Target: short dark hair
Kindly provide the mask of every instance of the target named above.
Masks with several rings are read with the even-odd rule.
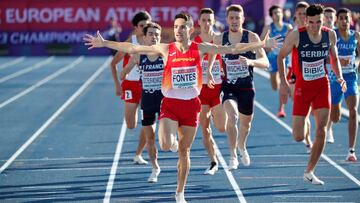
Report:
[[[344,8],[339,8],[336,14],[336,15],[338,18],[339,14],[346,13],[347,14],[352,12],[347,8],[343,7]]]
[[[202,8],[199,13],[199,17],[203,14],[214,14],[214,11],[210,8]]]
[[[306,16],[312,16],[310,17],[314,16],[319,15],[324,13],[324,6],[320,4],[313,4],[309,6],[306,10]]]
[[[161,31],[162,29],[160,25],[156,23],[152,22],[151,22],[147,24],[146,24],[144,28],[143,27],[143,32],[144,36],[146,36],[147,32],[149,28],[153,28],[157,29]]]
[[[174,20],[179,19],[184,19],[187,24],[191,26],[189,27],[193,27],[194,25],[193,19],[192,19],[191,15],[188,14],[184,12],[180,12],[182,13],[177,14],[174,19]]]
[[[268,12],[269,10],[269,16],[272,17],[273,11],[277,9],[281,9],[282,8],[278,5],[273,5],[269,8]]]
[[[149,13],[146,11],[141,11],[137,13],[136,13],[134,17],[132,18],[132,22],[133,26],[137,26],[139,22],[145,20],[150,20],[151,22],[151,17]]]
[[[324,12],[331,13],[336,13],[336,10],[334,8],[330,7],[326,7],[324,10]]]
[[[308,3],[304,1],[301,1],[297,3],[295,9],[296,10],[300,9],[301,8],[308,8],[309,6],[309,4]]]
[[[228,16],[229,12],[232,11],[244,13],[243,10],[242,6],[237,4],[232,4],[226,8],[226,16]]]

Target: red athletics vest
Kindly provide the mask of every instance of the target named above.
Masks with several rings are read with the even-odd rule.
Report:
[[[215,59],[214,64],[213,62],[212,72],[213,78],[215,82],[215,84],[221,84],[222,82],[221,76],[222,70],[222,65],[221,67],[222,61],[222,59],[220,55],[218,54]],[[202,76],[202,82],[203,84],[207,84],[208,80],[207,72],[208,66],[208,54],[205,54],[204,58],[203,58],[201,63],[203,75]],[[194,41],[198,43],[202,43],[203,42],[200,36],[199,35],[194,38]],[[213,41],[209,42],[212,43],[213,43]]]
[[[164,69],[164,74],[162,82],[162,92],[165,97],[172,98],[188,100],[197,97],[200,93],[202,85],[202,71],[200,63],[200,57],[198,48],[198,44],[196,42],[192,42],[188,50],[184,53],[177,49],[174,43],[169,44],[169,47],[167,63]]]

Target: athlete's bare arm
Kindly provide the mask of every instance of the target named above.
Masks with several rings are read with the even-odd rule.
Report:
[[[290,94],[290,88],[285,76],[285,64],[284,59],[291,53],[292,49],[297,47],[299,43],[299,32],[296,30],[290,32],[285,39],[284,43],[280,50],[277,58],[277,62],[280,79],[280,94],[281,98],[280,98],[282,103],[285,104],[287,103],[287,99]]]
[[[342,76],[342,72],[340,62],[338,57],[338,53],[336,45],[337,39],[335,31],[331,30],[329,30],[330,49],[330,54],[331,66],[333,71],[337,78],[337,82],[341,85],[343,93],[344,91],[345,93],[347,88],[346,83]]]
[[[98,31],[96,37],[86,34],[83,40],[86,42],[85,45],[90,47],[88,49],[98,48],[105,47],[117,50],[123,52],[131,54],[158,54],[162,56],[164,60],[165,57],[167,57],[168,45],[169,44],[161,44],[163,43],[153,45],[151,46],[135,45],[131,43],[127,42],[119,42],[104,40],[100,33]]]
[[[357,51],[360,52],[360,32],[355,32],[355,37],[357,40]],[[358,67],[358,73],[360,73],[360,63],[356,64],[355,63],[356,67]],[[359,58],[359,53],[358,56]]]
[[[121,52],[117,52],[114,56],[110,64],[112,76],[114,82],[116,94],[117,96],[121,96],[121,86],[118,77],[118,73],[116,68],[118,63],[124,58],[125,54],[126,53]]]
[[[120,79],[122,80],[126,79],[127,74],[139,63],[139,58],[140,58],[138,54],[134,54],[136,55],[131,56],[131,58],[130,58],[128,63],[122,70],[120,74]]]
[[[260,48],[255,50],[256,55],[256,59],[246,59],[248,63],[249,66],[258,67],[256,68],[261,68],[265,69],[269,67],[269,61],[264,50],[265,49]],[[252,42],[259,42],[260,40],[259,36],[256,34],[252,32],[249,32],[249,41]]]
[[[250,51],[261,48],[266,47],[271,48],[275,48],[279,46],[280,44],[280,40],[278,36],[273,38],[268,38],[268,34],[267,33],[267,37],[262,41],[247,43],[237,43],[229,46],[217,44],[204,43],[200,43],[199,46],[200,55],[202,56],[207,53],[212,54],[238,54],[244,52]]]
[[[266,25],[265,27],[264,25],[262,32],[260,36],[260,38],[262,41],[265,37],[267,32],[268,34],[270,31],[270,25]],[[271,49],[265,48],[266,53],[267,52],[271,51]]]

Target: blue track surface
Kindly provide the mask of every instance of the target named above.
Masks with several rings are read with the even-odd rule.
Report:
[[[177,154],[159,151],[159,163],[162,170],[158,182],[153,184],[147,183],[147,179],[151,171],[151,165],[141,166],[132,164],[132,160],[137,145],[140,126],[133,130],[126,129],[125,133],[120,133],[123,126],[123,104],[115,94],[110,71],[106,63],[108,57],[55,57],[52,61],[41,67],[0,83],[0,140],[0,202],[107,202],[174,202],[174,194],[176,186],[177,163]],[[304,145],[294,141],[289,130],[291,123],[291,116],[278,120],[274,114],[278,107],[277,93],[272,91],[268,79],[256,74],[255,78],[256,90],[256,103],[254,120],[248,143],[248,149],[252,163],[248,168],[241,165],[238,170],[228,173],[224,164],[214,176],[203,175],[203,171],[208,167],[209,160],[202,144],[200,129],[191,150],[191,168],[185,192],[188,202],[350,202],[360,202],[360,163],[346,163],[348,137],[347,132],[347,118],[343,117],[341,121],[334,126],[335,144],[327,144],[324,154],[318,163],[316,174],[327,183],[323,186],[314,186],[304,182],[301,177],[309,159]],[[48,57],[26,57],[23,61],[18,58],[2,57],[0,61],[0,79],[35,65]],[[219,149],[218,157],[226,164],[229,158],[226,135],[214,131],[214,137]],[[286,107],[286,115],[291,115],[291,104]],[[64,71],[47,80],[51,74],[64,70]],[[360,152],[359,143],[355,151]],[[13,65],[6,65],[16,60]],[[77,60],[78,64],[70,67]],[[143,156],[147,158],[146,149]]]

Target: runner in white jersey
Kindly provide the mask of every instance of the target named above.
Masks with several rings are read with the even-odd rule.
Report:
[[[121,97],[122,100],[124,100],[125,118],[126,123],[128,129],[134,129],[136,126],[138,118],[138,115],[137,111],[139,106],[141,95],[141,84],[139,80],[139,72],[138,67],[135,67],[127,77],[121,84],[118,77],[117,65],[122,59],[124,68],[129,59],[129,55],[127,55],[123,52],[117,52],[113,59],[111,63],[111,69],[116,91],[116,95]],[[133,25],[135,34],[130,37],[129,42],[136,44],[142,44],[143,40],[143,27],[152,20],[150,14],[145,11],[141,11],[136,13],[132,20]],[[135,156],[133,160],[134,164],[147,164],[147,161],[143,159],[141,155],[146,143],[146,138],[142,129],[139,137],[139,141]]]

